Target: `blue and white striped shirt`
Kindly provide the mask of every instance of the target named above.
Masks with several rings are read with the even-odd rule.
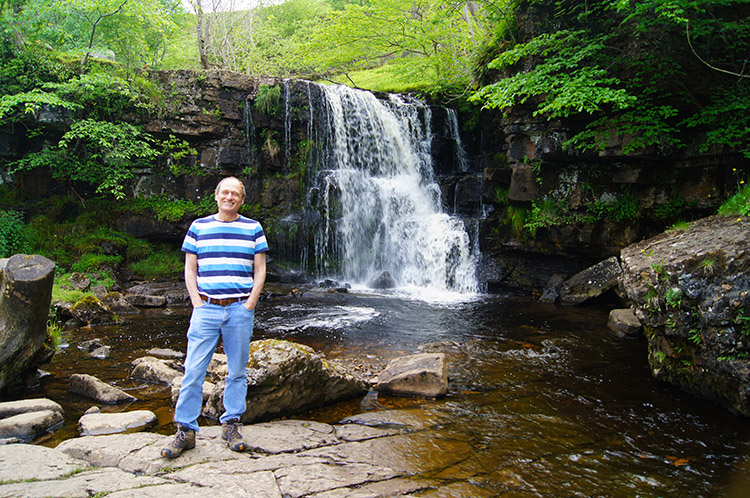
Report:
[[[256,221],[242,216],[231,222],[221,222],[212,215],[193,221],[185,237],[181,251],[197,255],[198,267],[197,285],[200,293],[215,298],[245,297],[249,295],[253,286],[253,263],[255,254],[268,251],[267,241],[261,225]]]

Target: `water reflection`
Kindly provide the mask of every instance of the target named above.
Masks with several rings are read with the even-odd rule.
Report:
[[[277,297],[263,302],[257,313],[255,338],[287,339],[307,344],[329,357],[381,367],[394,357],[419,351],[445,351],[449,359],[450,395],[435,401],[372,394],[302,415],[313,420],[332,423],[350,415],[377,410],[405,410],[428,429],[391,440],[414,470],[443,484],[437,496],[741,496],[750,495],[750,435],[746,418],[735,417],[722,409],[652,379],[646,364],[646,342],[616,340],[606,329],[607,310],[594,308],[561,308],[540,304],[525,296],[494,296],[451,305],[396,298],[385,295],[308,293],[295,297]],[[47,445],[76,435],[75,421],[92,403],[67,393],[67,379],[71,373],[90,373],[131,393],[141,399],[128,406],[104,407],[105,412],[147,408],[158,412],[161,432],[172,432],[168,387],[137,383],[129,379],[130,362],[156,346],[184,352],[187,309],[145,311],[118,326],[78,329],[69,336],[70,347],[59,353],[47,369],[52,373],[34,395],[51,397],[65,407],[68,423]],[[77,348],[79,342],[97,338],[113,348],[111,358],[96,360]]]

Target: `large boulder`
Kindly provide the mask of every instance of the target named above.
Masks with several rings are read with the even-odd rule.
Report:
[[[36,372],[38,366],[47,362],[52,358],[54,350],[48,340],[47,327],[54,275],[55,264],[50,260],[41,256],[15,255],[8,259],[0,260],[0,392],[5,391],[12,386],[23,387],[25,380]]]
[[[694,222],[687,229],[670,231],[622,250],[621,255],[623,272],[620,282],[621,288],[634,305],[635,313],[642,324],[648,341],[649,363],[654,377],[679,386],[688,392],[714,400],[736,413],[750,416],[750,295],[750,220],[746,218],[714,216]]]
[[[268,339],[251,342],[251,356],[247,368],[247,410],[241,419],[244,423],[294,414],[302,411],[332,403],[339,400],[365,394],[368,390],[368,384],[333,361],[325,360],[308,346],[281,340]],[[223,412],[224,379],[213,373],[209,379],[217,385],[209,396],[204,412],[209,417],[218,418]],[[215,372],[224,372],[222,368],[211,368]]]
[[[378,391],[401,395],[435,397],[444,395],[447,391],[448,384],[445,357],[444,353],[421,353],[392,360],[386,368],[380,375],[376,387]]]
[[[131,372],[131,378],[145,381],[145,382],[170,385],[175,378],[181,376],[182,372],[176,369],[173,362],[160,359],[150,356],[135,359],[131,364],[133,368]]]

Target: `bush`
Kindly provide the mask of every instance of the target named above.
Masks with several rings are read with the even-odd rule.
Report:
[[[26,252],[29,246],[22,214],[16,211],[8,210],[10,211],[0,211],[0,258],[7,258],[17,253]]]

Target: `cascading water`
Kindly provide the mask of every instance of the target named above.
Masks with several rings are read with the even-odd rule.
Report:
[[[476,254],[472,253],[469,237],[461,220],[442,212],[440,189],[434,178],[431,153],[431,109],[417,101],[390,94],[388,101],[379,100],[372,93],[335,85],[321,86],[322,98],[316,105],[317,164],[310,170],[316,172],[308,198],[309,204],[320,213],[315,239],[316,272],[323,275],[335,274],[352,283],[366,285],[387,270],[398,288],[467,293],[477,293],[479,288],[475,272]],[[330,261],[338,262],[338,268],[331,267]]]

